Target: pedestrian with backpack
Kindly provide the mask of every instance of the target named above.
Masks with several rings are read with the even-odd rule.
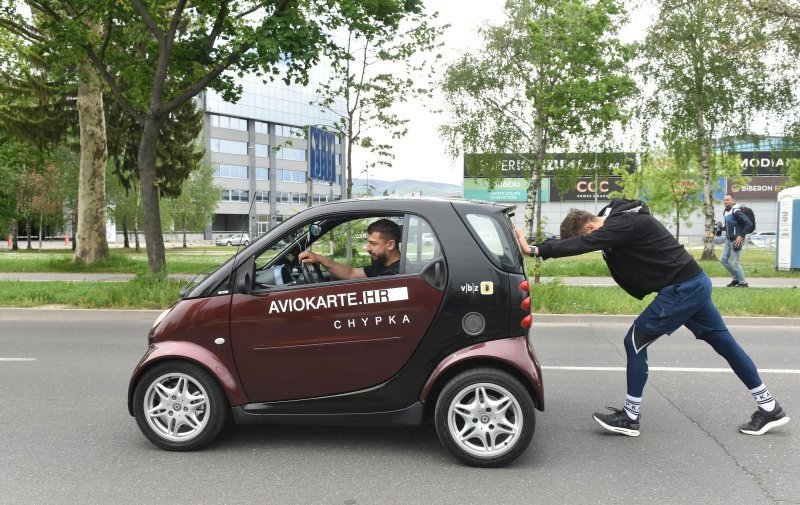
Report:
[[[644,387],[648,377],[647,348],[663,335],[670,335],[684,325],[699,339],[706,342],[727,361],[731,368],[750,392],[758,407],[749,422],[739,425],[739,432],[750,435],[761,435],[788,422],[789,418],[762,381],[755,364],[734,339],[711,298],[711,282],[693,257],[660,222],[651,215],[645,203],[638,200],[614,199],[596,215],[582,209],[571,209],[560,225],[561,239],[533,245],[527,244],[522,229],[515,227],[518,243],[523,253],[545,259],[571,256],[600,250],[615,282],[629,294],[640,299],[653,292],[658,294],[636,319],[624,338],[627,361],[627,395],[622,409],[610,408],[611,414],[595,413],[593,418],[602,428],[618,434],[635,437],[640,435],[640,409]]]
[[[737,203],[732,195],[729,193],[724,196],[723,203],[725,209],[723,213],[724,232],[726,236],[723,247],[723,252],[720,262],[732,276],[732,281],[725,287],[736,287],[747,288],[748,284],[743,269],[740,264],[740,256],[746,235],[752,232],[755,228],[754,219],[749,218],[744,207]]]

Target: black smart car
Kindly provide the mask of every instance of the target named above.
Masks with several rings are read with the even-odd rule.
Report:
[[[149,348],[133,371],[128,394],[128,408],[147,438],[164,450],[196,450],[213,440],[231,414],[236,423],[416,425],[433,418],[441,442],[454,456],[471,465],[487,467],[508,464],[526,450],[535,429],[534,409],[544,410],[541,372],[531,342],[530,301],[522,254],[514,238],[508,207],[460,200],[414,199],[371,199],[345,201],[317,206],[297,214],[252,243],[186,293],[156,320],[149,334]],[[297,258],[306,248],[352,267],[368,266],[371,260],[364,252],[368,224],[386,218],[401,227],[400,260],[395,274],[339,280],[317,264],[306,264]]]

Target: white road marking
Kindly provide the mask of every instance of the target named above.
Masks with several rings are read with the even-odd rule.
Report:
[[[689,372],[712,373],[734,373],[730,368],[702,368],[680,367],[656,367],[652,366],[648,369],[653,371],[676,372]],[[581,371],[607,371],[622,372],[626,371],[626,367],[592,367],[570,366],[542,366],[542,370],[558,370]],[[785,374],[800,374],[800,370],[794,369],[758,369],[758,373]]]
[[[32,361],[36,361],[36,358],[0,358],[0,361],[16,361],[23,362]]]

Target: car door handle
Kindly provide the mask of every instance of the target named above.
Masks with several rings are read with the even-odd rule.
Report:
[[[443,258],[437,258],[424,266],[420,272],[421,277],[431,286],[440,291],[444,291],[446,284],[446,270]]]

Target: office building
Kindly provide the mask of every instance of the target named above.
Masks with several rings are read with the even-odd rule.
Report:
[[[308,156],[307,126],[329,127],[344,114],[344,101],[337,102],[331,110],[322,110],[315,102],[316,85],[331,74],[328,66],[320,65],[312,70],[309,86],[287,85],[279,80],[265,84],[256,75],[236,79],[242,87],[241,98],[235,103],[226,102],[218,93],[209,89],[198,95],[197,106],[204,111],[204,138],[207,160],[215,168],[215,184],[222,188],[221,199],[212,222],[205,232],[205,239],[211,239],[228,232],[248,232],[252,238],[261,235],[283,220],[308,206]],[[336,146],[336,183],[314,181],[311,186],[311,205],[342,199],[345,180],[342,175],[343,146],[337,137]]]

